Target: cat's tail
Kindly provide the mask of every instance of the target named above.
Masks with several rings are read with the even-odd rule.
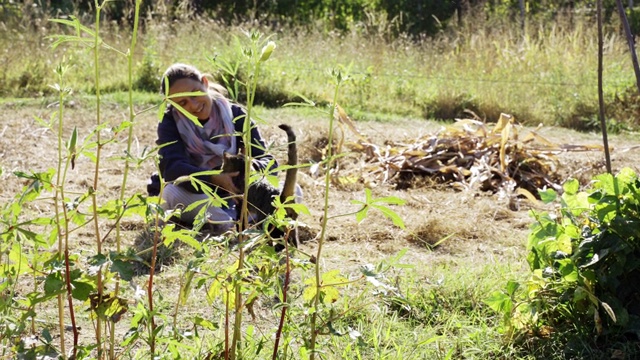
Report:
[[[286,124],[282,124],[278,127],[287,133],[288,141],[288,165],[292,166],[286,170],[286,175],[282,191],[280,197],[281,202],[285,202],[290,197],[294,197],[297,178],[297,167],[298,161],[297,152],[296,135],[292,127]]]

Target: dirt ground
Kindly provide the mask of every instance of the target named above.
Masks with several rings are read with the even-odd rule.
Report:
[[[406,229],[396,227],[379,213],[371,212],[370,216],[358,225],[353,216],[331,218],[323,254],[323,266],[348,272],[367,262],[373,263],[395,254],[401,249],[410,248],[402,262],[418,265],[423,264],[483,262],[487,264],[503,262],[524,263],[526,239],[531,220],[528,214],[531,204],[525,200],[518,200],[515,207],[512,199],[493,193],[455,190],[448,184],[439,184],[428,181],[416,181],[416,186],[398,191],[393,183],[379,184],[372,188],[373,197],[394,196],[406,201],[405,205],[392,207],[404,221]],[[15,171],[36,172],[55,167],[57,163],[57,108],[46,104],[36,105],[0,104],[0,160],[1,176],[0,201],[3,205],[12,199],[26,183],[13,175]],[[321,115],[308,116],[292,110],[258,110],[267,123],[259,125],[278,160],[284,161],[284,134],[276,126],[284,121],[298,129],[300,163],[308,162],[317,154],[318,146],[327,135],[328,121]],[[443,124],[414,119],[385,122],[373,121],[356,121],[355,126],[373,143],[381,145],[388,141],[410,142],[421,136],[435,133]],[[322,213],[324,178],[307,168],[300,171],[299,182],[304,192],[304,202],[311,212],[300,219],[311,228],[301,249],[308,253],[315,253],[318,244],[313,237],[319,231]],[[126,147],[126,130],[103,148],[98,189],[101,199],[115,199],[119,195],[124,167],[118,157],[124,156]],[[557,171],[564,178],[572,176],[586,183],[594,173],[605,172],[603,151],[563,151],[556,155],[559,165]],[[636,133],[609,136],[613,172],[627,166],[640,172],[640,151]],[[77,101],[63,110],[65,144],[75,126],[78,130],[79,140],[87,137],[95,127],[95,106]],[[329,216],[349,213],[356,209],[351,200],[364,200],[364,185],[356,182],[332,186],[329,204]],[[155,142],[157,117],[155,109],[137,116],[131,152],[139,156],[145,148],[152,148]],[[560,128],[543,128],[538,132],[551,141],[562,144],[597,145],[602,143],[601,135],[580,133]],[[68,176],[68,191],[84,192],[93,182],[94,163],[87,156],[79,156]],[[148,176],[156,169],[153,160],[149,159],[133,169],[129,175],[127,194],[145,193]],[[111,124],[100,133],[103,139],[110,139],[115,132],[109,129],[128,119],[128,108],[107,102],[102,109],[103,121]],[[354,167],[362,166],[363,154],[353,154],[340,161],[338,171],[351,174]],[[132,244],[137,233],[144,225],[135,219],[125,221],[125,240]],[[79,248],[91,246],[93,236],[89,231],[75,235],[73,246]],[[52,212],[51,200],[44,200],[30,206],[32,211],[47,214]],[[349,131],[345,131],[345,144],[356,139]],[[53,121],[53,129],[48,129],[42,122]]]
[[[406,200],[406,205],[393,207],[407,225],[403,231],[376,213],[358,225],[353,217],[336,217],[329,222],[327,255],[337,252],[350,253],[359,258],[367,256],[381,257],[407,246],[419,250],[411,254],[469,256],[479,251],[500,252],[514,246],[521,252],[530,219],[527,214],[530,204],[526,201],[519,201],[519,210],[509,204],[510,200],[499,194],[454,190],[451,185],[418,180],[412,188],[397,191],[394,182],[378,184],[372,189],[374,197],[393,196]],[[57,106],[53,105],[28,106],[9,102],[0,107],[0,165],[2,169],[0,199],[3,203],[9,201],[25,183],[13,175],[14,171],[35,172],[54,167],[57,161]],[[328,133],[328,122],[323,115],[304,115],[292,110],[258,110],[260,117],[268,122],[260,125],[263,135],[280,161],[284,161],[284,137],[277,125],[283,122],[292,124],[298,131],[300,163],[312,162]],[[436,133],[444,124],[412,119],[386,122],[372,121],[355,121],[355,127],[373,143],[382,145],[389,141],[410,142],[422,136]],[[115,199],[120,192],[123,170],[122,162],[116,159],[125,154],[127,131],[115,136],[116,141],[105,145],[102,152],[99,191],[106,198]],[[584,185],[594,173],[606,172],[603,151],[564,151],[556,155],[559,165],[556,170],[562,178],[577,177]],[[308,167],[300,171],[299,181],[304,193],[304,201],[312,214],[301,219],[310,227],[313,233],[318,231],[322,211],[324,179],[321,174],[313,174]],[[609,135],[613,172],[626,166],[640,172],[640,149],[635,134]],[[77,126],[80,141],[91,135],[96,123],[95,105],[76,102],[64,109],[64,146],[73,128]],[[152,110],[137,116],[131,152],[139,156],[146,149],[154,148],[157,111]],[[363,185],[357,182],[333,186],[331,193],[329,215],[347,213],[356,209],[350,202],[354,199],[364,200]],[[597,145],[602,143],[601,135],[580,133],[560,128],[542,128],[538,133],[556,144]],[[75,162],[75,168],[69,172],[68,188],[83,191],[93,183],[94,164],[88,157],[80,155]],[[128,119],[128,108],[107,102],[102,107],[103,122],[110,124],[101,133],[103,140],[112,138],[114,133],[111,128]],[[148,175],[155,171],[154,161],[150,159],[130,171],[127,193],[145,192]],[[360,167],[365,154],[354,154],[340,161],[338,172],[352,174],[350,167]],[[337,129],[336,136],[344,140],[343,149],[348,150],[348,143],[357,140],[350,131]],[[448,236],[433,253],[432,245]],[[42,122],[54,123],[53,129],[48,129]],[[45,201],[39,211],[49,211]],[[314,242],[310,241],[305,246],[313,247]]]

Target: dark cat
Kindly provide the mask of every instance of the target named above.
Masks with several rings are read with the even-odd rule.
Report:
[[[251,184],[248,190],[246,202],[250,213],[255,214],[254,222],[258,223],[263,221],[276,210],[272,203],[274,196],[279,196],[282,204],[290,197],[295,196],[295,192],[297,172],[297,157],[296,134],[289,125],[283,124],[278,127],[287,132],[288,140],[288,165],[293,167],[286,169],[286,175],[282,191],[272,185],[264,179]],[[244,191],[245,177],[245,163],[246,159],[243,153],[235,155],[225,153],[223,159],[222,171],[226,173],[239,172],[239,174],[235,179],[234,183],[240,191]],[[284,237],[285,229],[270,227],[268,230],[272,238],[280,238]],[[289,235],[289,243],[297,247],[298,241],[297,230],[294,228]],[[293,220],[297,220],[297,213],[289,208],[287,210],[287,216]],[[281,250],[284,246],[276,244],[276,250]]]

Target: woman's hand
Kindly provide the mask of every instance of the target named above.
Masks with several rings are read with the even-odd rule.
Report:
[[[211,179],[211,183],[233,194],[239,194],[240,190],[234,185],[233,178],[239,175],[239,172],[235,172],[231,173],[223,173],[216,175],[212,175]]]

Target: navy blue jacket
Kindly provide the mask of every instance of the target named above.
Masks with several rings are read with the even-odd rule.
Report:
[[[172,181],[182,176],[187,176],[191,174],[199,172],[219,169],[202,168],[194,164],[187,152],[185,142],[181,139],[176,122],[169,107],[165,113],[162,120],[159,124],[157,129],[158,137],[156,144],[162,146],[159,150],[160,160],[160,173],[165,181]],[[251,139],[252,145],[251,154],[253,158],[252,168],[259,171],[265,171],[273,160],[271,168],[277,168],[277,163],[273,156],[265,152],[266,146],[263,139],[253,121],[251,124]],[[232,105],[232,109],[235,131],[238,135],[236,137],[238,152],[245,147],[242,136],[246,115],[243,109],[237,105]],[[179,185],[194,193],[202,193],[202,189],[196,189],[187,181]],[[210,175],[196,177],[201,181],[206,183],[210,183]],[[163,143],[168,145],[162,147]]]

